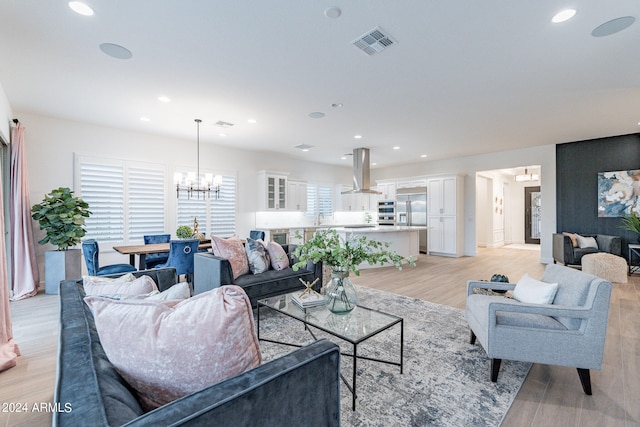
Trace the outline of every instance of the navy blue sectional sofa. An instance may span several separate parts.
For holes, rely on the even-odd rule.
[[[63,410],[53,414],[53,426],[237,426],[315,425],[320,426],[338,426],[340,420],[339,397],[339,348],[326,340],[320,340],[242,374],[179,399],[147,413],[143,412],[133,391],[109,361],[102,347],[91,311],[83,300],[85,295],[81,279],[61,282],[59,290],[60,308],[60,322],[58,360],[54,400]],[[178,278],[173,268],[138,271],[135,276],[150,275],[156,282],[160,290],[164,290],[176,283]],[[188,349],[185,349],[185,363],[189,360]]]

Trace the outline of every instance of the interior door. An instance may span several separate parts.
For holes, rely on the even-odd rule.
[[[525,219],[524,217],[525,225],[525,243],[536,244],[540,244],[541,226],[541,197],[540,186],[534,187],[525,187]]]

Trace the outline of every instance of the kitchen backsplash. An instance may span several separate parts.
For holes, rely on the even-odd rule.
[[[256,215],[255,223],[257,228],[274,228],[281,227],[286,228],[312,226],[316,226],[316,217],[306,216],[302,212],[282,211],[278,212],[264,211],[258,211]],[[324,217],[320,218],[320,225],[344,225],[361,224],[366,223],[365,212],[336,212],[330,217]],[[372,215],[372,221],[375,219],[375,215]]]

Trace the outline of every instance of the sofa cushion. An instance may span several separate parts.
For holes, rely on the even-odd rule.
[[[532,278],[526,273],[517,283],[513,291],[513,296],[516,300],[524,303],[539,304],[551,304],[553,301],[558,287],[558,283],[550,283],[542,282]]]
[[[107,296],[128,295],[130,296],[148,294],[158,290],[155,282],[151,277],[144,275],[138,278],[134,278],[130,273],[119,278],[109,279],[101,278],[97,280],[90,276],[83,277],[83,285],[86,295],[102,295]]]
[[[270,270],[258,275],[247,274],[239,277],[234,281],[235,284],[242,287],[251,300],[255,304],[256,300],[295,291],[305,287],[299,280],[312,281],[315,279],[313,271],[302,269],[295,271],[290,267],[283,270]]]
[[[246,238],[245,250],[250,270],[252,274],[259,274],[269,270],[271,265],[268,251],[263,241]]]
[[[236,236],[226,239],[220,238],[216,236],[212,236],[212,249],[215,255],[229,260],[231,266],[234,279],[249,272],[249,265],[244,247],[240,239]]]
[[[281,270],[285,269],[289,267],[289,260],[286,252],[282,246],[276,242],[272,241],[268,243],[267,249],[270,256],[271,264],[274,270]]]
[[[582,249],[587,248],[591,248],[598,249],[598,246],[595,238],[591,236],[586,236],[576,235],[576,238],[578,243],[578,247]]]
[[[84,299],[92,308],[99,337],[106,354],[121,375],[136,391],[144,409],[149,410],[239,374],[260,364],[261,357],[249,300],[241,288],[234,286],[224,286],[181,302],[168,304],[159,301],[141,300],[116,301],[91,295]]]

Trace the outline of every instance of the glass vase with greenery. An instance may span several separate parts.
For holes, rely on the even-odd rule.
[[[293,254],[298,261],[292,266],[294,271],[307,265],[310,260],[315,263],[320,262],[332,269],[332,278],[325,288],[325,297],[329,310],[338,313],[348,313],[357,305],[357,297],[353,285],[349,279],[349,273],[353,272],[358,277],[360,273],[358,266],[364,262],[374,265],[383,265],[389,263],[401,270],[405,260],[410,266],[415,266],[415,261],[412,257],[406,258],[389,249],[390,243],[351,234],[344,238],[339,235],[336,230],[331,229],[327,230],[318,230],[311,239],[296,248]]]
[[[89,205],[80,198],[73,195],[73,192],[69,188],[61,187],[45,195],[43,201],[32,206],[31,210],[33,219],[39,222],[40,229],[46,230],[46,236],[38,242],[42,244],[50,243],[58,247],[60,250],[65,251],[70,247],[74,246],[81,242],[86,233],[85,227],[85,219],[89,217],[91,213],[88,209]]]

